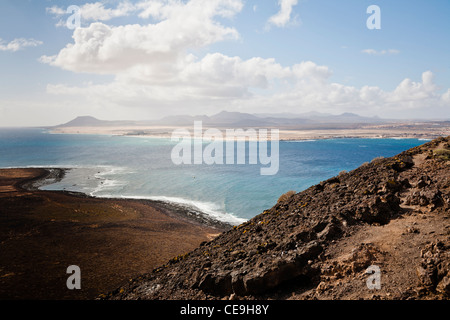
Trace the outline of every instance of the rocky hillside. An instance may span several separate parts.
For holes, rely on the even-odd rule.
[[[249,221],[224,233],[193,251],[174,258],[161,267],[130,281],[103,298],[110,299],[449,299],[450,292],[450,137],[438,139],[404,152],[392,158],[375,159],[350,172],[341,174],[299,193],[292,195]],[[366,282],[370,275],[366,273],[368,266],[377,266],[381,272],[379,289],[369,288]]]

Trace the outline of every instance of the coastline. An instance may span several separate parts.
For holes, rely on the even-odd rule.
[[[210,240],[232,227],[222,223],[202,218],[187,213],[183,208],[159,201],[132,199],[111,199],[91,197],[82,193],[63,191],[47,191],[37,189],[49,179],[61,179],[66,169],[50,168],[0,169],[0,299],[57,299],[93,299],[125,282],[131,277],[148,272],[166,263],[171,259],[194,249],[204,242]],[[65,283],[67,279],[66,268],[70,265],[79,265],[82,272],[82,290],[68,290]]]
[[[191,209],[180,204],[167,201],[147,199],[138,197],[134,198],[118,197],[97,197],[80,192],[64,190],[47,190],[50,192],[58,192],[75,197],[96,199],[110,201],[108,200],[113,200],[138,202],[152,207],[164,212],[164,213],[177,219],[185,221],[189,223],[206,226],[219,229],[220,230],[227,230],[233,227],[231,224],[214,219],[203,213]],[[39,168],[46,170],[46,174],[22,183],[20,185],[21,188],[27,191],[40,191],[41,187],[61,181],[64,177],[66,173],[71,168]],[[35,169],[33,168],[25,168],[28,169]]]
[[[277,202],[275,206],[215,239],[165,267],[135,279],[126,286],[117,288],[104,299],[113,300],[296,300],[432,300],[449,299],[450,287],[448,280],[450,243],[449,222],[450,203],[448,182],[450,154],[449,137],[444,137],[404,151],[394,156],[375,160],[349,172],[345,172]],[[375,287],[371,273],[378,274]]]
[[[267,128],[270,134],[270,129],[279,129],[279,141],[293,141],[316,140],[346,138],[367,138],[371,139],[382,138],[417,139],[432,140],[439,137],[450,135],[450,125],[437,125],[432,122],[428,123],[403,123],[368,125],[354,125],[330,127],[312,128],[290,128],[286,127],[276,128]],[[109,126],[99,127],[58,127],[46,128],[50,134],[83,134],[104,135],[123,136],[160,139],[171,139],[172,132],[177,129],[184,129],[191,130],[186,126],[176,126],[120,127]],[[228,128],[223,127],[218,130],[224,131]],[[243,128],[245,130],[250,128]],[[205,126],[205,129],[209,128]]]

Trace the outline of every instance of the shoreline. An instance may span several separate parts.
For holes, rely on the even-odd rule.
[[[449,297],[448,273],[450,264],[450,234],[449,230],[450,194],[449,176],[450,136],[417,146],[392,156],[367,163],[349,172],[344,172],[303,191],[290,195],[244,224],[222,235],[164,268],[159,269],[111,292],[104,300],[111,300],[224,300],[351,300],[366,299],[377,300],[424,300],[445,299]],[[377,274],[379,287],[374,288],[371,273]]]
[[[226,230],[233,228],[232,224],[224,222],[211,218],[205,213],[198,210],[198,212],[183,205],[168,201],[156,200],[135,197],[100,197],[94,196],[81,192],[65,190],[41,190],[40,187],[61,181],[64,177],[67,171],[73,168],[58,168],[50,167],[48,168],[40,168],[48,171],[47,174],[28,181],[23,182],[19,186],[26,191],[40,191],[61,193],[75,197],[97,199],[106,201],[113,200],[139,202],[162,210],[167,214],[190,223]],[[35,168],[11,168],[14,169],[37,169]],[[50,179],[52,181],[44,181]]]
[[[66,191],[49,191],[36,189],[49,178],[62,178],[65,169],[51,168],[13,168],[0,170],[0,299],[17,300],[29,299],[36,300],[79,300],[94,299],[124,283],[133,277],[150,272],[154,269],[163,265],[175,257],[191,251],[203,243],[210,241],[232,227],[219,222],[202,220],[185,213],[183,209],[166,203],[148,200],[128,199],[109,199],[93,197],[82,193]],[[67,277],[66,270],[69,265],[79,265],[82,276],[82,290],[68,290],[66,284]]]
[[[313,128],[308,127],[302,128],[282,127],[278,128],[272,127],[267,128],[269,134],[271,129],[279,129],[279,141],[298,141],[348,138],[388,139],[390,138],[397,139],[417,139],[432,140],[438,137],[450,135],[450,125],[446,123],[441,124],[436,122],[420,123],[400,122],[402,123],[391,123],[372,125],[361,125],[333,126],[325,127],[325,126]],[[173,131],[177,129],[187,129],[190,133],[193,129],[188,126],[176,126],[116,127],[111,126],[99,127],[46,127],[45,130],[52,134],[83,134],[104,135],[121,136],[156,139],[171,139]],[[224,133],[227,127],[218,127]],[[257,128],[247,127],[243,130],[252,129],[259,130]],[[227,141],[225,133],[222,140]],[[203,129],[209,129],[206,125]],[[248,140],[248,137],[241,137]],[[235,140],[242,139],[240,137]]]

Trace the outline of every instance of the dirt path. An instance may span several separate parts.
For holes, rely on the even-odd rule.
[[[327,265],[331,272],[323,278],[318,287],[302,292],[294,293],[291,298],[296,299],[314,298],[323,299],[398,299],[413,296],[421,297],[426,291],[424,287],[418,286],[418,270],[422,263],[423,253],[428,248],[430,243],[439,243],[450,244],[450,215],[434,211],[429,206],[405,204],[409,193],[400,194],[401,208],[407,212],[385,225],[379,226],[368,225],[356,227],[350,236],[340,240],[331,245],[327,252],[328,258]],[[366,271],[369,265],[375,265],[379,267],[381,272],[381,289],[369,289],[366,282],[370,276]],[[423,166],[428,158],[427,154],[420,153],[412,157],[416,168]],[[432,152],[445,148],[445,144],[441,143],[434,148],[430,148]],[[436,296],[427,291],[427,298],[433,300]]]
[[[361,299],[401,299],[405,296],[409,296],[417,287],[417,268],[421,262],[421,251],[425,249],[427,244],[434,241],[438,238],[447,243],[450,243],[450,217],[441,214],[429,213],[425,214],[413,211],[408,215],[392,220],[389,224],[381,226],[362,226],[352,235],[333,244],[327,251],[328,257],[327,264],[332,271],[322,279],[322,283],[316,288],[293,294],[289,299],[301,299],[310,298],[339,300],[344,299],[354,300]],[[371,265],[379,266],[381,273],[381,286],[380,290],[368,288],[366,282],[371,275],[366,273],[367,268]]]

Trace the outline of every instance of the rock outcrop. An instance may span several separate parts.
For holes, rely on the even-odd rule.
[[[250,220],[224,233],[193,251],[174,258],[161,267],[130,281],[102,298],[113,299],[251,299],[260,298],[283,299],[354,299],[363,298],[406,299],[449,298],[450,283],[449,257],[450,177],[450,137],[437,139],[391,158],[373,160],[350,172],[341,174],[291,196]],[[369,292],[365,284],[365,269],[374,264],[380,265],[384,279],[382,291]]]

